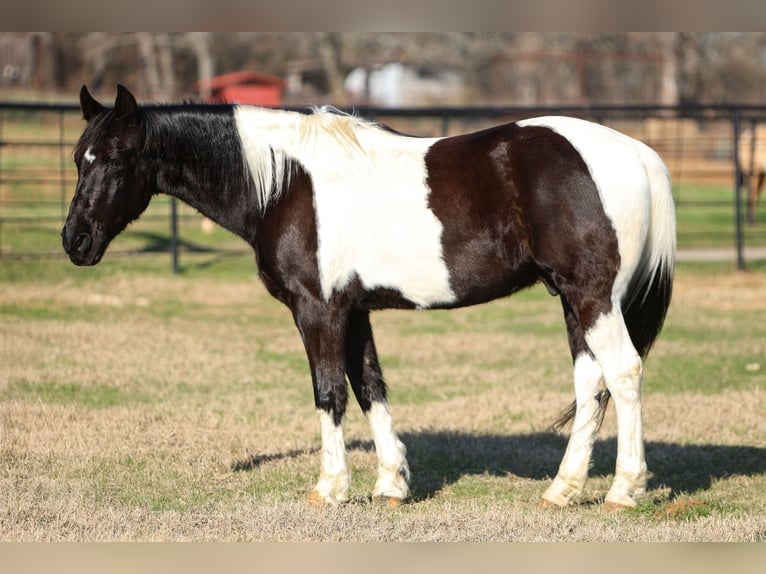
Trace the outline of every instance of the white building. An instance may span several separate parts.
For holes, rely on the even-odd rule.
[[[425,67],[416,68],[400,63],[390,63],[375,69],[356,68],[349,73],[344,83],[344,87],[352,103],[370,103],[390,107],[460,103],[464,90],[461,75],[447,71],[438,71]]]

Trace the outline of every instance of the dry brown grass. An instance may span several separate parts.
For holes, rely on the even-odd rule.
[[[765,348],[756,324],[766,324],[766,276],[755,274],[702,276],[681,271],[667,333],[647,366],[646,421],[647,455],[652,475],[648,495],[634,512],[603,513],[597,503],[608,487],[614,463],[614,420],[611,411],[597,444],[591,481],[579,503],[566,510],[538,509],[538,500],[564,451],[565,439],[545,432],[559,410],[571,400],[569,362],[558,303],[540,291],[479,308],[443,313],[385,312],[375,316],[374,323],[398,429],[406,442],[414,475],[412,502],[392,510],[369,502],[375,459],[365,420],[352,404],[346,431],[353,479],[351,503],[340,508],[313,509],[303,501],[318,472],[318,429],[302,347],[288,314],[250,275],[229,279],[117,273],[89,282],[79,276],[59,282],[31,281],[2,285],[0,333],[0,540],[369,540],[750,541],[766,539],[766,363],[758,372],[743,369]],[[725,363],[741,347],[742,357],[715,376],[730,377],[717,386],[695,388],[695,380],[665,381],[667,371],[684,380],[684,369],[672,370],[678,357],[713,354],[723,347],[716,361]],[[744,332],[742,341],[728,346],[721,338]]]

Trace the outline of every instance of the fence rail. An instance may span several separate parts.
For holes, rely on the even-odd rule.
[[[529,107],[507,106],[399,108],[364,106],[344,110],[389,125],[400,131],[429,136],[450,135],[528,117],[543,115],[570,115],[602,122],[648,143],[664,158],[671,172],[679,222],[679,244],[682,249],[728,249],[735,255],[738,268],[745,268],[745,246],[766,248],[766,217],[763,205],[748,201],[747,174],[766,169],[766,106],[704,105],[675,106],[561,106]],[[62,257],[59,235],[77,179],[70,153],[83,127],[77,104],[0,102],[0,258]],[[221,232],[216,234],[198,213],[165,197],[153,203],[138,225],[130,229],[137,241],[121,241],[122,247],[113,246],[110,255],[170,251],[172,268],[178,270],[180,252],[189,251],[228,252],[247,248]],[[307,111],[306,107],[285,107],[297,111]]]

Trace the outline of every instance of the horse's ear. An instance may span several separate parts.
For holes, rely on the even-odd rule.
[[[85,85],[83,85],[80,91],[80,105],[83,117],[86,121],[90,121],[95,115],[104,110],[104,107],[96,100],[92,97]]]
[[[130,91],[122,85],[117,85],[117,96],[115,102],[115,118],[119,119],[128,117],[138,111],[138,106],[134,97]]]

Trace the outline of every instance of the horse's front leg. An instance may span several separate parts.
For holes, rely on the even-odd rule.
[[[320,476],[314,489],[309,493],[308,498],[309,503],[315,506],[332,505],[347,502],[349,498],[348,494],[350,485],[350,473],[348,469],[343,431],[343,420],[337,423],[333,412],[326,411],[323,407],[318,407],[321,429],[322,451]]]
[[[396,506],[409,495],[410,470],[406,458],[406,448],[396,435],[388,405],[386,387],[379,364],[368,313],[364,311],[350,314],[346,335],[346,369],[352,388],[362,410],[369,421],[376,449],[378,461],[377,479],[372,493],[373,499],[384,501],[390,506]]]
[[[344,358],[345,316],[334,312],[329,306],[320,303],[313,305],[302,305],[294,308],[294,318],[302,337],[310,365],[316,407],[319,415],[322,445],[320,476],[316,485],[307,497],[310,504],[319,506],[327,504],[335,505],[347,501],[349,497],[350,475],[348,467],[343,429],[347,402],[347,389],[344,368]]]

